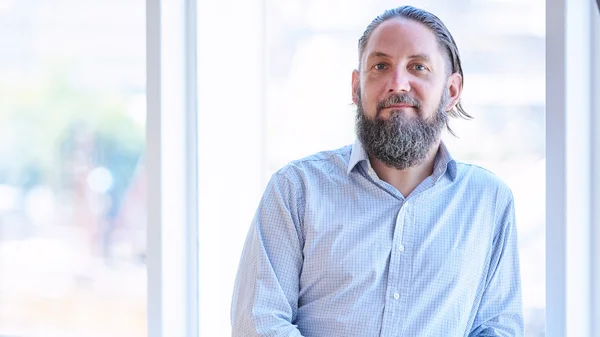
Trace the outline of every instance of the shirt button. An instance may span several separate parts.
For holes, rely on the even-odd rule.
[[[399,244],[397,247],[397,250],[400,252],[404,252],[405,248],[403,245]]]
[[[394,298],[394,299],[398,300],[400,296],[401,295],[397,292],[395,292],[393,296]]]

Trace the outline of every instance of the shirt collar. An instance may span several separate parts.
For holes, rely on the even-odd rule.
[[[435,158],[433,176],[436,181],[447,172],[448,172],[450,178],[453,182],[455,180],[457,173],[456,161],[452,157],[443,141],[440,144],[438,151]]]
[[[358,139],[356,139],[352,147],[350,159],[348,165],[347,174],[350,174],[351,172],[358,163],[362,161],[367,160],[368,162],[368,156],[361,143]]]
[[[456,162],[452,157],[449,152],[443,141],[440,144],[438,151],[435,158],[433,175],[433,177],[436,182],[447,171],[452,182],[456,177],[456,170],[457,172]],[[368,161],[368,156],[361,143],[357,138],[352,147],[350,158],[348,165],[347,174],[350,174],[356,165],[362,161]]]

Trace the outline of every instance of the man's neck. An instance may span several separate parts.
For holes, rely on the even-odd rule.
[[[395,187],[404,197],[408,197],[413,190],[424,180],[433,173],[436,155],[440,145],[439,141],[432,146],[423,162],[418,165],[402,170],[390,167],[387,166],[380,161],[370,156],[371,165],[380,179]]]

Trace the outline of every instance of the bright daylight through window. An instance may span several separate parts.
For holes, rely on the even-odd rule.
[[[145,146],[145,47],[144,2],[131,0],[84,2],[73,0],[0,0],[0,175],[0,336],[85,336],[146,337],[146,204],[144,152]]]

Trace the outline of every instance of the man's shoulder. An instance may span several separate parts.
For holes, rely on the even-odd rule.
[[[288,178],[300,178],[304,179],[313,176],[340,174],[346,171],[348,164],[352,147],[352,145],[347,145],[337,149],[321,151],[305,157],[291,161],[276,172],[275,175],[284,176]]]
[[[477,187],[485,191],[495,191],[498,196],[503,196],[509,199],[513,198],[511,189],[503,179],[495,173],[486,168],[475,164],[456,161],[457,169],[457,175],[461,182]]]

